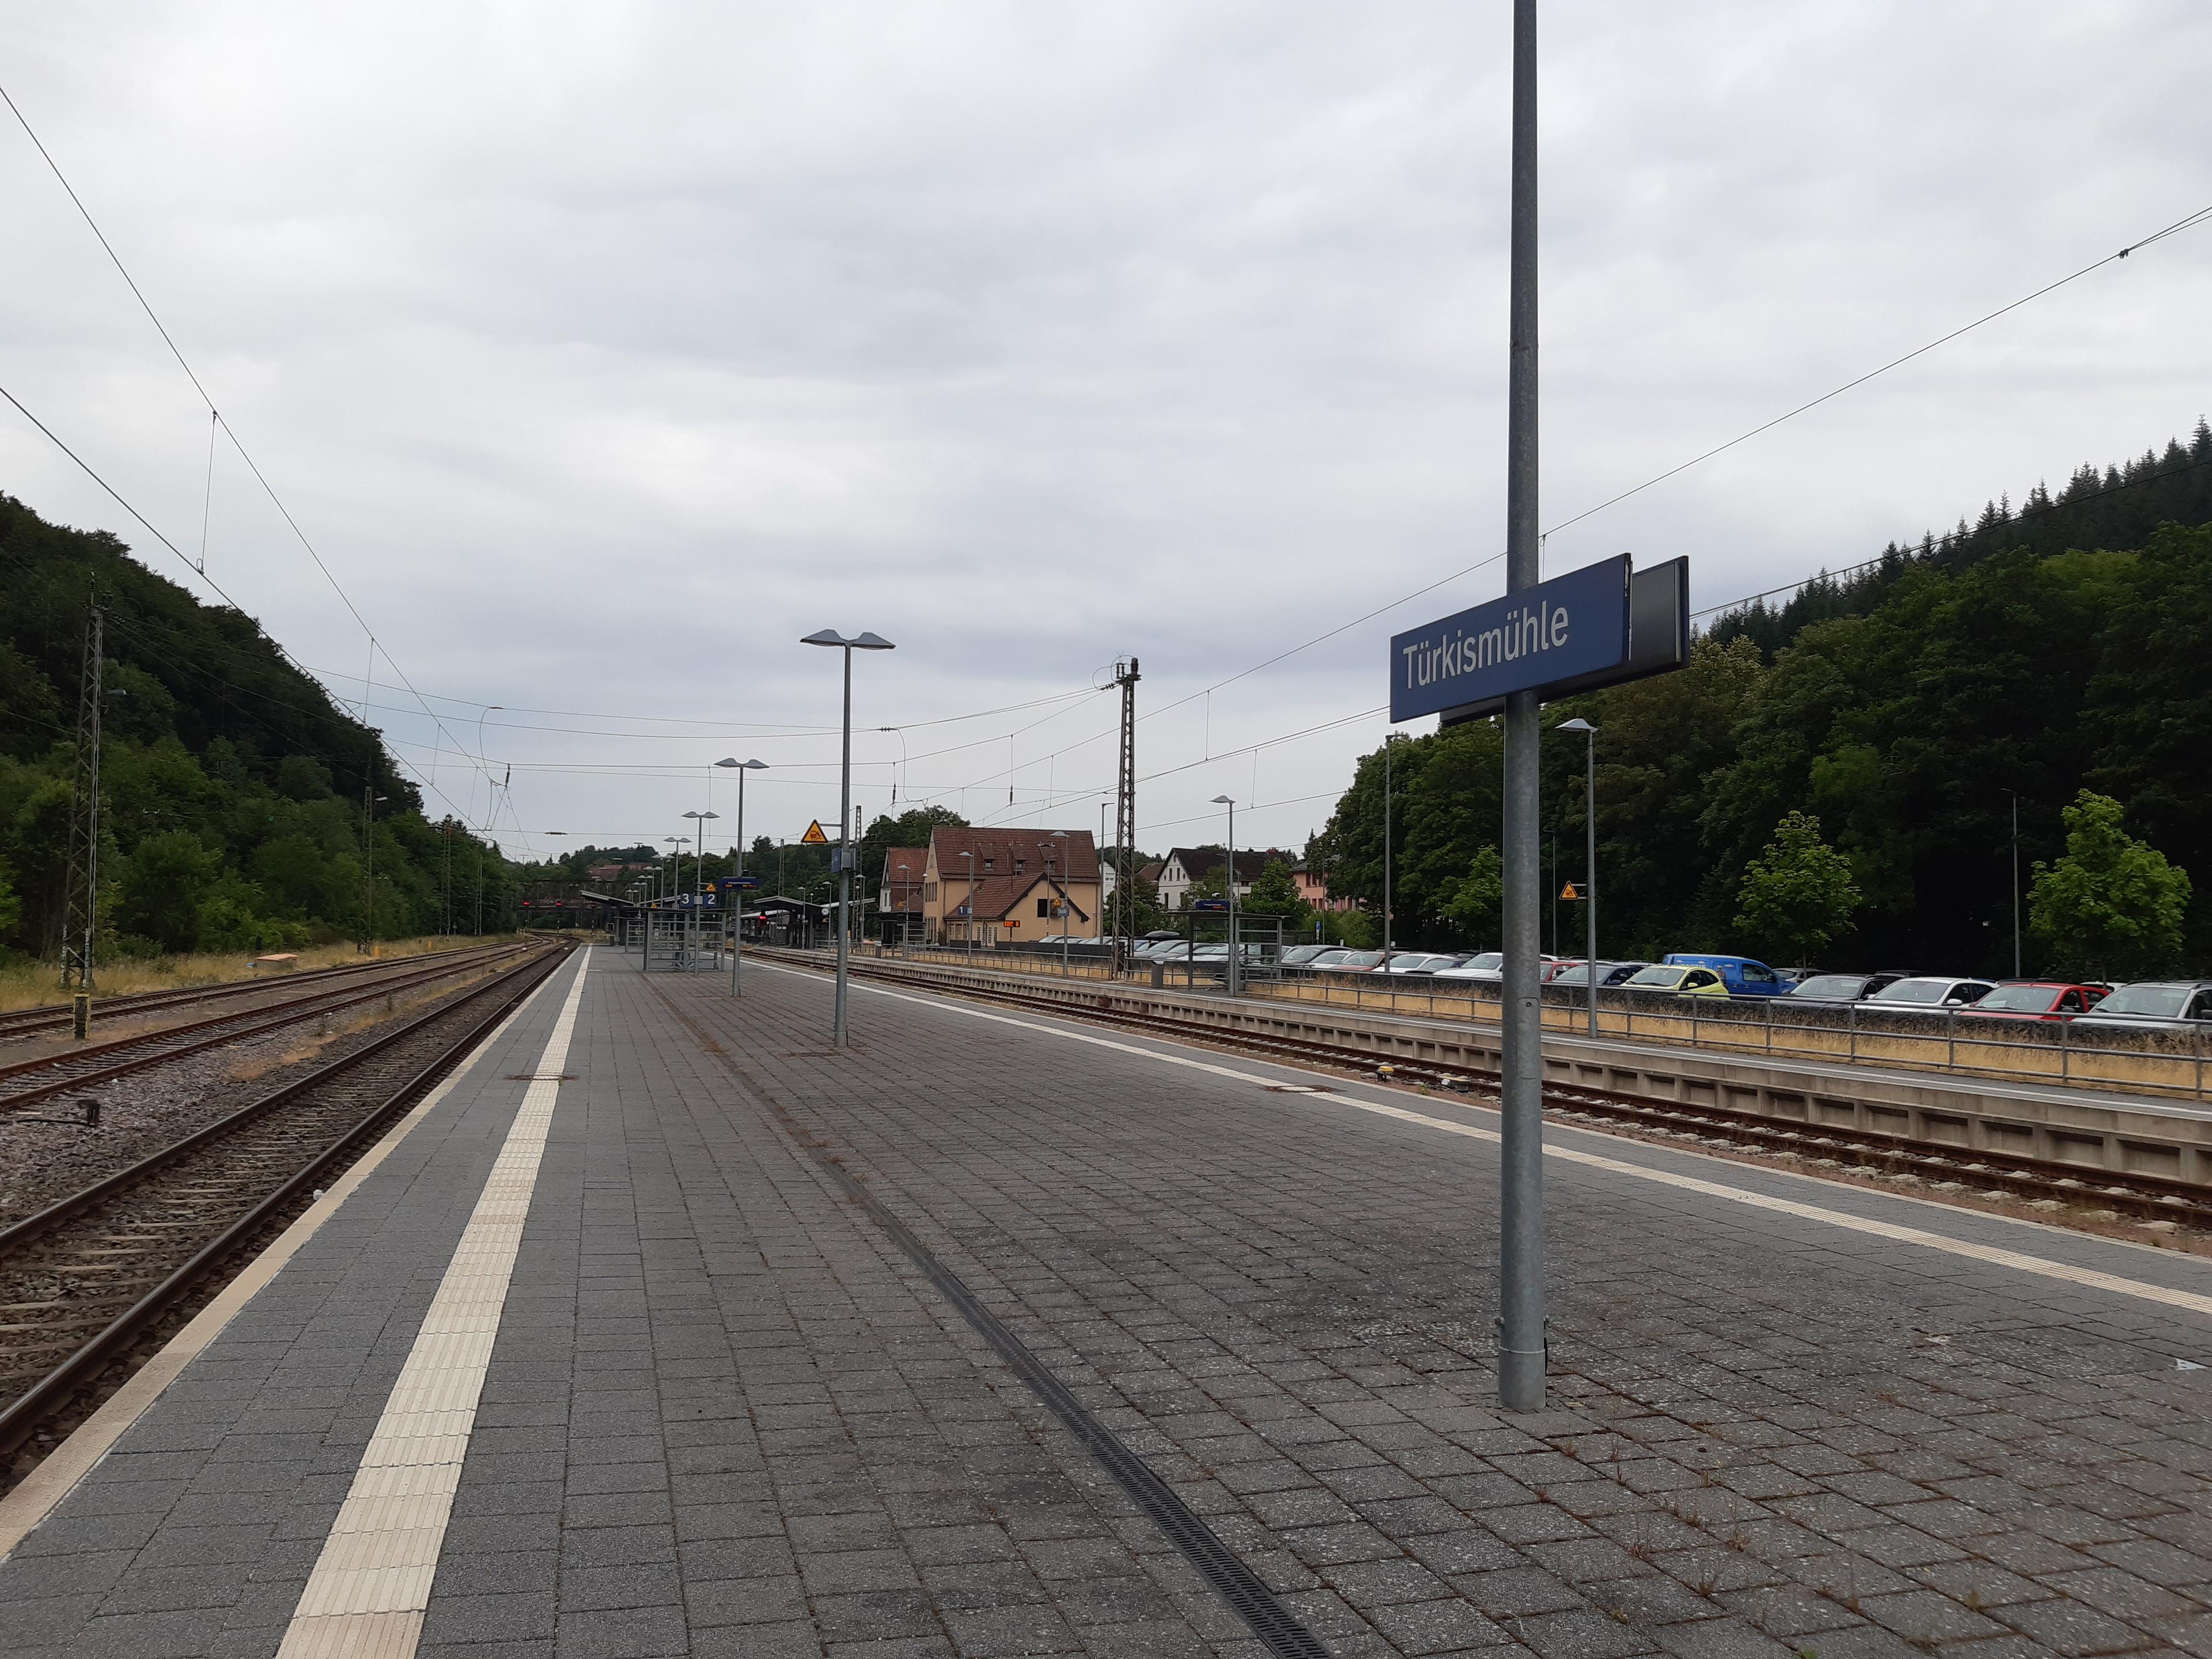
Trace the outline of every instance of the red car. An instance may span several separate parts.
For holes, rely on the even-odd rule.
[[[2110,991],[2110,986],[2081,984],[2065,981],[2017,981],[2002,982],[1972,1005],[1958,1010],[1960,1016],[2025,1020],[2064,1020],[2092,1010]]]

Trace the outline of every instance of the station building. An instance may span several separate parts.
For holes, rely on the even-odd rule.
[[[1068,830],[1062,835],[1042,830],[941,827],[933,832],[922,875],[921,907],[926,935],[934,942],[1012,943],[1062,934],[1097,939],[1103,930],[1100,862],[1094,836],[1088,830]]]

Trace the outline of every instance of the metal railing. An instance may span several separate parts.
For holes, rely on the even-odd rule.
[[[2206,1046],[2201,1025],[2185,1030],[2075,1024],[2069,1019],[1999,1018],[1960,1009],[1879,1011],[1857,1003],[1833,1007],[1794,1005],[1783,998],[1741,999],[1601,989],[1598,1000],[1598,1036],[1801,1060],[1837,1060],[2029,1083],[2142,1091],[2202,1101],[2206,1097]],[[1295,974],[1255,994],[1359,1009],[1498,1024],[1498,988],[1474,981],[1437,981],[1418,975],[1412,985],[1381,974],[1338,974],[1322,971]],[[1564,1036],[1587,1035],[1589,997],[1586,988],[1547,987],[1542,991],[1544,1027]]]
[[[1801,1061],[1838,1061],[2007,1081],[2140,1092],[2198,1101],[2207,1100],[2207,1046],[2201,1025],[2185,1030],[2078,1025],[2069,1020],[1991,1018],[1957,1009],[1877,1011],[1861,1005],[1799,1006],[1781,998],[1738,999],[1600,989],[1598,1037]],[[1292,969],[1274,979],[1253,978],[1245,991],[1255,998],[1497,1025],[1498,988],[1477,981],[1438,981],[1428,976]],[[1054,977],[1064,973],[1058,946],[872,946],[877,957]],[[1118,981],[1194,991],[1218,989],[1222,963],[1171,957],[1138,963]],[[1547,987],[1541,994],[1544,1028],[1565,1037],[1588,1035],[1588,990]],[[1101,982],[1115,981],[1106,948],[1072,946],[1066,975]]]

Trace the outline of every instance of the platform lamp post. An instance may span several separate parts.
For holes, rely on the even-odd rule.
[[[1228,808],[1227,842],[1225,865],[1229,945],[1224,976],[1225,994],[1233,998],[1240,993],[1241,962],[1237,922],[1237,872],[1235,865],[1234,800],[1224,794],[1213,798],[1213,804],[1223,804]]]
[[[733,875],[743,877],[744,847],[743,827],[745,778],[749,770],[767,769],[768,763],[755,758],[741,762],[733,757],[726,757],[714,763],[716,768],[737,769],[738,793],[733,846]],[[741,995],[739,976],[744,901],[741,889],[732,889],[732,990],[733,996]]]
[[[843,653],[843,714],[842,726],[841,787],[837,946],[832,1040],[835,1049],[848,1046],[848,927],[852,866],[851,820],[852,653],[855,650],[890,650],[894,644],[867,630],[848,639],[829,628],[803,637],[801,642],[815,646],[840,648]]]
[[[966,919],[963,933],[963,942],[968,948],[971,963],[973,959],[976,915],[975,904],[975,856],[973,850],[961,852],[957,856],[966,861],[965,879],[966,893],[963,905]]]
[[[1561,723],[1553,729],[1562,732],[1577,732],[1586,735],[1586,878],[1584,893],[1588,996],[1588,1035],[1594,1039],[1598,1036],[1598,983],[1595,815],[1595,738],[1598,730],[1584,719],[1574,718]]]

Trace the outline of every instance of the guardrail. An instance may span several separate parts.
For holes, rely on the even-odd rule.
[[[1841,1061],[2009,1081],[2127,1091],[2205,1102],[2209,1055],[2203,1031],[2076,1025],[2070,1021],[1998,1018],[1960,1011],[1879,1012],[1857,1004],[1832,1008],[1791,1004],[1785,999],[1734,999],[1600,989],[1598,1037],[1659,1043],[1785,1060]],[[1273,979],[1252,978],[1245,993],[1256,998],[1315,1003],[1376,1012],[1498,1024],[1498,988],[1474,981],[1438,981],[1428,976],[1291,969]],[[1060,976],[1062,966],[1054,947],[1017,949],[875,946],[871,953],[887,957]],[[1545,1029],[1565,1036],[1588,1034],[1588,992],[1578,988],[1545,988],[1541,1013]],[[1170,959],[1137,964],[1133,977],[1145,983],[1158,965],[1163,986],[1188,990],[1218,987],[1221,963]],[[1104,981],[1114,978],[1103,951],[1075,946],[1066,971],[1073,977]]]

